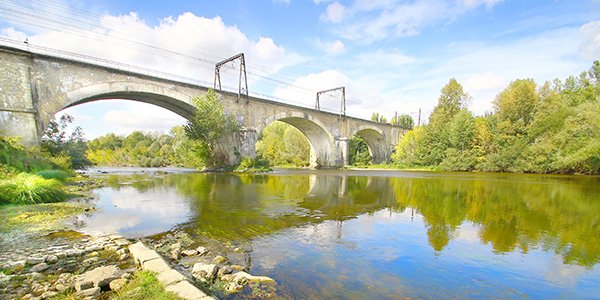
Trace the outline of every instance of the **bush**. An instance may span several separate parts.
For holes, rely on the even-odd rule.
[[[66,196],[62,185],[58,180],[54,179],[47,180],[40,176],[25,173],[21,173],[11,179],[0,181],[0,203],[5,204],[30,204],[50,202],[58,202],[64,200]]]
[[[51,179],[55,179],[61,182],[64,182],[67,178],[72,176],[68,173],[64,171],[60,170],[43,170],[45,171],[40,171],[35,174],[38,175],[48,180]]]

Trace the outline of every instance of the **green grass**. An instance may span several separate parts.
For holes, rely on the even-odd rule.
[[[55,179],[61,182],[66,182],[64,181],[72,175],[68,173],[68,172],[60,170],[44,170],[36,173],[35,175],[38,175],[48,180],[51,179]]]
[[[66,193],[64,192],[62,183],[55,179],[51,179],[47,180],[40,176],[25,173],[21,173],[13,177],[0,181],[0,204],[31,204],[63,201],[66,197]]]
[[[178,300],[183,299],[173,294],[165,291],[164,287],[159,283],[155,273],[148,271],[142,271],[136,273],[132,279],[128,283],[125,287],[112,295],[107,299],[122,300],[140,300],[145,299],[168,300]]]

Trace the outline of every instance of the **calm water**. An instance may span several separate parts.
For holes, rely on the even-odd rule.
[[[101,213],[84,220],[83,232],[118,232],[130,238],[153,235],[176,229],[182,229],[214,247],[221,247],[232,261],[241,260],[250,266],[250,273],[269,276],[278,281],[273,299],[282,299],[465,299],[480,298],[503,299],[600,299],[600,177],[594,177],[382,171],[279,171],[269,175],[189,174],[100,175],[107,183],[107,187],[98,190]],[[240,299],[252,297],[247,292],[229,298]],[[226,249],[235,247],[243,249],[243,255]]]

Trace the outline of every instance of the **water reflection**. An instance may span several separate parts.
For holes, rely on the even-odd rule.
[[[599,275],[595,267],[600,257],[600,188],[598,177],[552,176],[508,174],[470,174],[402,172],[366,173],[374,176],[362,176],[349,172],[292,172],[276,175],[196,174],[103,176],[108,187],[100,191],[104,214],[87,221],[86,229],[91,231],[95,224],[111,224],[111,229],[131,237],[155,234],[179,227],[208,243],[224,246],[239,245],[245,250],[246,259],[255,270],[280,279],[279,297],[373,299],[391,295],[398,296],[455,298],[460,297],[546,297],[557,291],[580,298],[598,292]],[[447,268],[459,273],[448,276]],[[288,270],[299,270],[291,277]]]

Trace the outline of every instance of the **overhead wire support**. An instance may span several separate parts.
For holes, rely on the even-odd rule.
[[[240,69],[238,89],[238,97],[236,101],[238,103],[241,97],[243,91],[246,97],[246,104],[250,103],[249,102],[249,98],[247,78],[246,68],[245,61],[243,52],[219,62],[215,66],[215,71],[214,90],[221,90],[222,88],[221,84],[220,69],[223,65],[238,59],[240,60]],[[243,75],[245,85],[245,89],[242,91],[242,77]]]
[[[345,86],[335,88],[318,92],[317,91],[316,98],[315,110],[320,110],[320,95],[340,90],[341,92],[340,113],[340,117],[345,117],[346,115]]]

